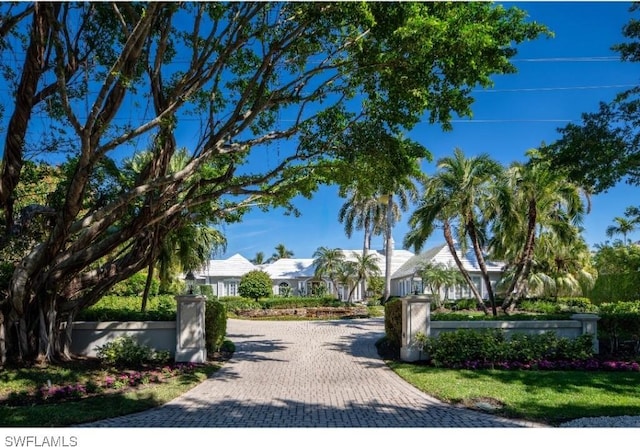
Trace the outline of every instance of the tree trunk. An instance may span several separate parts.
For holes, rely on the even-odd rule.
[[[471,239],[474,251],[485,285],[487,288],[487,292],[491,306],[493,316],[497,316],[497,310],[495,301],[495,297],[488,273],[483,253],[479,243],[475,226],[473,223],[473,216],[467,227],[469,235]]]
[[[449,222],[445,220],[443,226],[445,240],[457,266],[476,299],[478,305],[483,312],[488,315],[489,313],[480,294],[476,288],[468,273],[464,268],[460,259],[457,254]]]
[[[49,31],[51,25],[48,20],[48,8],[53,8],[53,16],[57,15],[61,5],[53,3],[36,3],[33,14],[34,14],[33,25],[29,45],[27,49],[21,78],[19,83],[15,100],[15,110],[11,117],[7,128],[2,167],[2,172],[0,184],[0,205],[4,208],[6,225],[5,230],[9,234],[13,221],[13,194],[19,181],[23,160],[24,140],[30,118],[34,105],[36,89],[46,65],[45,56]]]
[[[152,282],[154,270],[155,260],[152,260],[149,264],[147,274],[147,276],[143,293],[141,307],[141,312],[146,312],[147,304]]]
[[[372,233],[371,227],[371,220],[369,216],[368,211],[365,217],[363,227],[364,232],[363,253],[363,258],[367,256],[369,252]],[[361,281],[361,294],[362,294],[361,298],[366,298],[367,283],[367,279],[363,278]]]
[[[537,205],[535,200],[530,200],[529,203],[528,215],[527,234],[525,245],[521,258],[516,267],[513,278],[506,292],[505,301],[502,306],[504,311],[512,311],[517,303],[517,295],[513,293],[517,290],[517,286],[528,278],[530,272],[535,246],[535,230],[537,219]]]
[[[385,245],[385,286],[383,300],[384,303],[389,300],[391,293],[391,263],[393,255],[393,240],[392,236],[393,220],[393,195],[388,193],[388,199],[386,211]]]

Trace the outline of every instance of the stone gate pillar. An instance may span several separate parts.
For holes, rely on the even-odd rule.
[[[202,363],[206,362],[207,357],[205,337],[205,309],[206,297],[202,295],[194,295],[179,295],[175,297],[177,302],[176,341],[176,345],[175,362],[187,362]]]
[[[415,334],[422,333],[430,337],[430,306],[431,298],[425,295],[411,295],[400,299],[402,303],[402,337],[401,350],[400,354],[403,361],[412,362],[423,359],[422,353],[415,345]]]
[[[593,350],[595,354],[599,354],[599,346],[598,335],[597,322],[600,318],[597,314],[584,313],[578,314],[572,314],[571,319],[579,321],[582,325],[582,335],[587,334],[592,336],[593,340]]]

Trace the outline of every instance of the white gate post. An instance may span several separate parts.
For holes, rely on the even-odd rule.
[[[588,334],[592,336],[593,340],[593,350],[595,354],[599,354],[599,345],[597,327],[597,322],[600,318],[597,314],[584,313],[578,314],[572,314],[571,319],[579,321],[582,325],[582,334]]]
[[[402,360],[408,362],[412,362],[423,359],[421,350],[415,344],[415,337],[419,332],[428,337],[430,336],[430,306],[431,298],[425,295],[413,295],[401,298],[402,304],[402,339],[400,356]]]
[[[177,301],[176,344],[175,362],[182,362],[205,363],[207,358],[205,335],[205,307],[206,297],[202,295],[179,295],[175,297]]]

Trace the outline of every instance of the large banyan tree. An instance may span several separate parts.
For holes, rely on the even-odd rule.
[[[0,48],[4,84],[0,105],[2,156],[0,191],[0,310],[0,363],[12,359],[65,359],[69,354],[71,323],[78,311],[97,302],[116,283],[145,268],[158,254],[155,248],[168,234],[193,221],[208,225],[240,221],[246,209],[282,207],[294,212],[290,200],[299,194],[310,196],[321,183],[353,181],[345,160],[386,162],[395,167],[404,155],[361,138],[362,146],[345,145],[356,122],[376,123],[384,134],[400,135],[423,119],[448,127],[452,114],[471,116],[472,88],[490,86],[493,74],[513,73],[514,45],[547,32],[543,26],[527,21],[524,12],[480,2],[461,3],[193,2],[77,2],[33,3],[5,2],[0,5]],[[184,146],[189,157],[172,167],[171,160]],[[137,169],[123,168],[135,158]]]

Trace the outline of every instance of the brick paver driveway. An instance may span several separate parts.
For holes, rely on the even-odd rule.
[[[228,320],[227,336],[236,344],[236,352],[231,360],[210,378],[183,395],[161,407],[136,414],[88,424],[95,427],[467,427],[532,427],[536,424],[499,418],[486,413],[453,407],[442,403],[407,384],[388,368],[378,356],[374,343],[384,334],[383,319],[330,321],[260,321]]]

